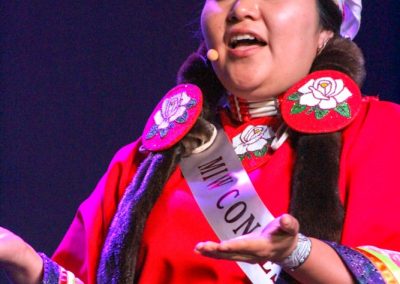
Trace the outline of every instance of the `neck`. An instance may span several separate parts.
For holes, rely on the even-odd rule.
[[[231,112],[234,119],[241,122],[246,122],[252,119],[261,117],[274,116],[278,115],[278,100],[275,98],[268,98],[261,101],[250,101],[239,98],[233,95],[228,95],[228,106]]]

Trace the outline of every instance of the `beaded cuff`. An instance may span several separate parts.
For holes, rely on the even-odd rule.
[[[83,284],[83,283],[80,279],[76,278],[74,274],[71,272],[66,270],[55,262],[53,261],[44,254],[43,253],[39,253],[39,254],[43,261],[43,278],[41,284]]]
[[[309,256],[311,252],[311,240],[305,236],[301,234],[298,234],[298,240],[297,245],[293,252],[281,262],[277,263],[285,269],[291,269],[289,270],[293,271],[299,267],[306,261]]]
[[[59,282],[59,274],[60,268],[59,270],[59,265],[50,259],[44,254],[43,253],[39,253],[39,254],[43,261],[43,278],[41,284],[58,284]]]
[[[348,269],[352,274],[357,283],[368,284],[384,284],[386,283],[377,269],[370,261],[370,260],[357,251],[345,246],[332,242],[325,242],[332,247],[341,258]]]

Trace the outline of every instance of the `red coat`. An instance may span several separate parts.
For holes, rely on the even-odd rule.
[[[346,211],[342,240],[342,244],[350,246],[371,245],[400,252],[400,209],[400,187],[399,183],[400,177],[400,106],[386,102],[379,102],[375,99],[365,98],[359,116],[344,132],[340,168],[340,196]],[[193,249],[199,241],[218,240],[195,201],[187,184],[178,168],[171,176],[159,199],[152,211],[146,224],[138,267],[141,271],[140,283],[249,283],[244,274],[234,262],[210,259],[193,253]],[[121,149],[113,159],[107,171],[92,194],[80,207],[74,220],[65,237],[53,257],[56,262],[73,272],[86,283],[96,283],[96,271],[103,242],[119,201],[143,157],[137,150],[140,143],[136,142]],[[294,157],[294,153],[287,141],[279,149],[248,173],[261,198],[272,213],[277,216],[288,211],[289,203],[290,181]],[[246,126],[233,126],[224,120],[225,131],[231,138]],[[246,124],[259,123],[260,119]]]

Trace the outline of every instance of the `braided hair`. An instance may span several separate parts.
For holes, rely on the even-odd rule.
[[[202,113],[191,131],[178,143],[170,149],[155,153],[150,153],[142,163],[123,196],[110,226],[102,252],[97,275],[98,283],[137,283],[140,276],[136,274],[137,259],[145,223],[166,182],[183,157],[191,154],[193,150],[210,139],[212,132],[211,124],[217,120],[216,109],[220,98],[225,95],[225,90],[217,78],[210,63],[206,58],[206,47],[203,41],[198,49],[185,60],[177,74],[177,83],[191,83],[200,87],[204,96],[204,103]],[[293,171],[291,189],[290,211],[300,222],[304,234],[318,238],[335,241],[340,240],[344,216],[344,210],[339,199],[338,189],[339,164],[341,148],[341,132],[309,135],[290,131],[290,140],[296,153],[296,159]],[[342,19],[341,12],[332,0],[317,0],[321,27],[334,32],[334,36],[313,62],[310,72],[325,69],[337,70],[347,74],[361,86],[365,76],[363,54],[352,41],[340,37],[339,32]]]

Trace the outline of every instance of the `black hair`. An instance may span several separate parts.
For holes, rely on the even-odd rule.
[[[317,7],[319,15],[320,23],[322,29],[332,31],[337,35],[341,34],[340,33],[340,29],[343,19],[342,13],[337,5],[334,1],[330,0],[318,0],[317,3]]]
[[[171,149],[156,153],[150,153],[144,161],[125,192],[109,229],[102,252],[97,275],[98,283],[137,283],[140,276],[140,265],[136,265],[145,222],[171,173],[173,172],[183,156],[190,155],[192,151],[210,138],[212,133],[210,124],[216,120],[216,106],[220,98],[225,94],[225,90],[217,78],[210,63],[206,58],[206,48],[203,41],[197,51],[190,55],[181,66],[177,78],[178,83],[193,83],[200,87],[204,95],[204,102],[202,114],[190,132],[176,145]],[[290,213],[299,219],[302,228],[302,232],[309,236],[335,241],[339,241],[341,233],[344,215],[344,211],[338,196],[338,180],[341,145],[341,133],[306,135],[300,133],[290,132],[292,144],[296,152],[296,159],[293,171]],[[361,52],[355,44],[349,40],[340,37],[339,33],[342,20],[341,12],[333,0],[318,0],[318,9],[322,28],[334,32],[335,36],[313,62],[310,72],[323,69],[332,69],[342,71],[354,79],[360,85],[365,75],[363,58]]]

